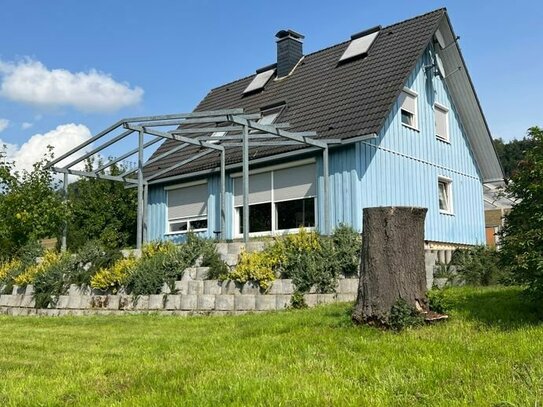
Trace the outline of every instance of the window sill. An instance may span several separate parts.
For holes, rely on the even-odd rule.
[[[456,215],[452,212],[443,210],[440,210],[439,213],[443,215],[451,216],[455,216]]]
[[[207,232],[208,229],[207,228],[205,229],[193,229],[189,231],[185,231],[169,232],[165,232],[164,235],[167,236],[171,236],[188,234],[189,232],[198,233],[203,232]]]
[[[436,140],[450,145],[451,143],[449,139],[436,135]]]
[[[257,232],[249,233],[249,237],[262,237],[279,236],[292,234],[299,233],[300,229],[301,228],[295,228],[293,229],[285,229],[281,230],[269,231]],[[316,230],[316,227],[304,227],[304,230],[308,231],[312,231]],[[239,239],[243,238],[243,234],[238,234],[233,238],[238,239]]]
[[[415,131],[420,133],[420,130],[417,128],[404,123],[400,123],[403,124],[401,125],[407,128]]]

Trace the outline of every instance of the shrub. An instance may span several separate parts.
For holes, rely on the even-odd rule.
[[[451,264],[457,266],[457,271],[459,276],[466,284],[475,285],[481,285],[486,286],[499,283],[504,283],[507,279],[507,273],[503,271],[498,264],[498,255],[495,250],[484,246],[478,246],[470,249],[459,249],[454,252],[451,260]]]
[[[449,299],[446,295],[446,289],[432,289],[427,292],[427,297],[429,302],[429,306],[430,310],[440,314],[445,314],[451,309],[452,305]]]
[[[334,231],[331,237],[333,242],[334,250],[334,259],[336,259],[340,273],[347,277],[357,276],[359,272],[361,249],[361,245],[362,243],[360,234],[355,229],[348,225],[340,224]]]
[[[391,310],[385,325],[391,329],[399,332],[406,328],[419,326],[424,323],[424,319],[421,313],[417,311],[414,307],[411,307],[404,299],[399,299],[396,304],[392,306]]]
[[[58,300],[59,296],[66,293],[70,284],[67,276],[72,265],[72,258],[68,253],[56,254],[54,261],[48,261],[33,278],[35,307],[38,308],[47,308],[49,305],[54,306]],[[44,263],[43,261],[40,265]]]
[[[125,284],[129,276],[137,265],[138,260],[133,257],[120,259],[109,268],[100,268],[97,273],[93,275],[90,281],[91,287],[104,290],[110,290],[115,293]]]
[[[17,275],[14,279],[14,283],[18,285],[23,286],[34,283],[37,276],[46,272],[57,263],[60,262],[63,256],[59,253],[52,250],[47,250],[44,254],[40,261],[32,265],[26,269],[21,274]]]
[[[94,275],[101,270],[107,269],[120,260],[122,256],[119,250],[109,249],[105,247],[99,241],[91,241],[83,245],[79,252],[75,254],[72,258],[69,276],[69,280],[70,284],[85,285],[91,284],[91,280]]]
[[[262,252],[242,252],[240,255],[237,267],[228,275],[228,278],[242,283],[253,280],[257,282],[262,289],[267,290],[275,278],[274,269],[275,264],[269,252],[264,251]]]

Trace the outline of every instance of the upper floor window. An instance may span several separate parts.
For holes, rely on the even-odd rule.
[[[449,141],[448,120],[448,109],[445,107],[437,103],[434,104],[435,120],[435,133],[437,138],[445,141]]]
[[[452,179],[444,177],[438,177],[438,188],[439,208],[440,212],[444,213],[453,214],[452,199]]]
[[[400,96],[400,108],[402,126],[403,125],[413,129],[418,130],[417,105],[417,93],[406,87],[405,86]]]

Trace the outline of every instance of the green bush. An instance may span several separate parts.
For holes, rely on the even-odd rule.
[[[399,299],[396,304],[392,306],[391,310],[385,325],[389,328],[396,331],[401,331],[407,328],[420,326],[424,323],[424,319],[421,313],[417,311],[414,307],[409,306],[405,300]]]
[[[429,306],[430,310],[440,314],[445,314],[451,309],[452,305],[450,300],[446,294],[446,289],[432,289],[427,292],[427,297],[429,302]]]
[[[331,237],[334,250],[333,257],[336,261],[340,273],[347,277],[351,277],[358,276],[359,270],[362,243],[360,234],[355,229],[348,225],[340,224],[334,231]]]
[[[459,249],[454,252],[450,264],[457,266],[457,271],[461,280],[470,285],[481,285],[485,286],[507,282],[508,274],[498,263],[499,259],[496,250],[485,246],[478,246],[468,249]]]
[[[89,285],[93,276],[100,270],[110,267],[123,257],[119,250],[111,249],[107,248],[98,241],[90,241],[83,245],[81,249],[73,256],[72,256],[68,278],[70,284],[85,285]]]
[[[71,256],[67,252],[58,257],[57,261],[49,263],[47,267],[41,272],[36,274],[33,281],[35,306],[37,308],[46,308],[50,305],[54,307],[60,295],[64,295],[68,290],[70,283],[67,276],[73,264]]]

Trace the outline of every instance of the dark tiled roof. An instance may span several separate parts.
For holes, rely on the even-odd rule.
[[[338,64],[338,60],[348,45],[349,41],[306,55],[291,75],[280,80],[270,80],[262,92],[244,96],[243,91],[252,80],[254,75],[214,88],[200,103],[194,111],[201,111],[231,108],[243,108],[250,113],[259,112],[261,108],[284,100],[286,108],[276,122],[290,122],[290,131],[317,131],[318,138],[345,139],[379,132],[406,79],[427,46],[445,13],[446,9],[439,9],[431,12],[382,29],[366,57]],[[212,153],[183,167],[165,174],[162,178],[180,174],[185,174],[218,167],[219,154]],[[199,150],[195,147],[183,150],[145,168],[146,176],[191,156]],[[263,157],[303,148],[308,146],[283,146],[271,148],[255,147],[250,150],[251,159]],[[241,162],[241,148],[230,148],[227,154],[227,164]],[[167,140],[163,143],[155,153],[160,154],[175,146],[177,142]]]

